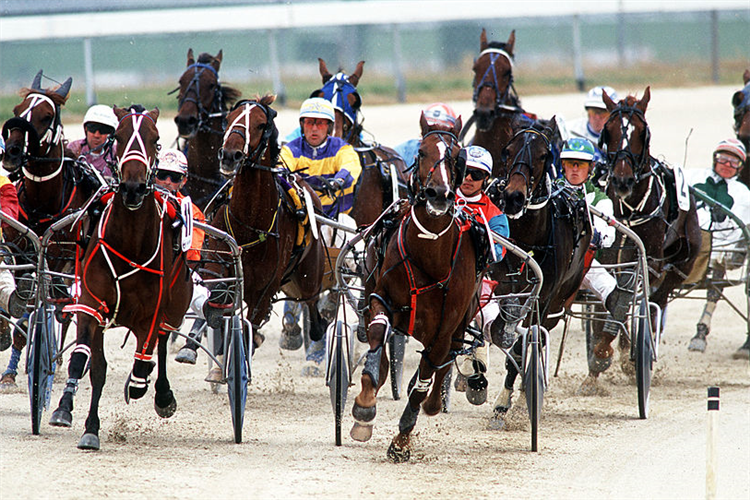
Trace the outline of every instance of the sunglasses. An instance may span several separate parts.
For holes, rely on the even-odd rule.
[[[110,135],[114,133],[114,129],[112,127],[102,124],[91,122],[85,125],[86,131],[90,133],[99,133],[103,135]]]
[[[739,169],[742,163],[740,159],[720,153],[715,155],[715,162],[727,165],[735,169]]]
[[[475,169],[468,169],[467,172],[467,177],[471,178],[472,180],[477,181],[483,180],[488,177],[489,174],[483,171]]]
[[[562,159],[562,166],[566,168],[589,168],[592,163],[584,160],[567,159]]]
[[[156,172],[156,178],[161,181],[166,181],[168,180],[173,183],[180,183],[185,177],[185,175],[179,173],[168,171],[160,170]]]

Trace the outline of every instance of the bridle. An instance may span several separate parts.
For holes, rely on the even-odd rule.
[[[153,180],[156,168],[156,157],[149,158],[146,146],[141,134],[141,127],[146,118],[156,126],[154,121],[147,113],[133,112],[122,117],[119,121],[118,129],[127,118],[131,118],[133,133],[125,144],[123,152],[116,165],[116,172],[118,183],[121,181],[123,165],[127,162],[134,161],[140,162],[146,167],[147,185],[148,191],[153,190],[154,183]],[[157,151],[161,147],[157,144]]]
[[[607,161],[607,170],[610,175],[617,161],[627,162],[632,169],[636,184],[651,174],[649,149],[650,141],[650,131],[645,119],[644,112],[634,106],[621,105],[611,112],[609,119],[605,124],[599,139],[599,149],[608,143],[609,135],[607,129],[608,125],[615,120],[619,120],[621,131],[620,140],[616,150],[608,150],[606,155]],[[633,124],[633,116],[637,116],[642,121],[644,126],[642,151],[638,154],[633,153],[630,142],[632,133],[630,129]]]
[[[241,165],[235,174],[236,175],[245,167],[273,171],[278,170],[271,167],[261,165],[260,162],[265,154],[270,144],[273,133],[275,129],[274,119],[277,113],[271,108],[257,101],[251,100],[244,100],[237,103],[232,110],[233,111],[241,107],[241,111],[233,120],[226,129],[224,135],[222,144],[226,144],[227,140],[234,134],[239,135],[243,140],[243,160]],[[256,107],[261,109],[266,116],[267,120],[262,133],[261,139],[256,147],[250,152],[250,146],[251,136],[249,132],[250,128],[250,118],[252,111]],[[224,158],[224,149],[223,147],[218,150],[218,158],[221,163]]]
[[[528,194],[523,209],[517,214],[507,216],[513,218],[521,217],[527,210],[537,210],[543,208],[548,202],[551,197],[551,189],[550,168],[553,161],[552,143],[548,137],[540,131],[533,128],[525,128],[514,134],[503,152],[503,156],[507,159],[508,149],[512,143],[522,137],[524,142],[520,149],[516,152],[510,168],[501,184],[501,189],[505,189],[512,175],[521,175],[524,179]],[[534,187],[536,180],[534,176],[533,154],[530,148],[535,137],[539,137],[544,141],[545,149],[544,166],[541,174],[547,179],[544,185],[546,189],[536,197],[532,197]]]
[[[488,66],[481,78],[476,83],[473,94],[472,101],[476,105],[481,89],[485,87],[489,87],[495,91],[495,103],[494,112],[499,113],[506,111],[515,112],[521,110],[515,105],[517,98],[513,84],[513,59],[511,55],[503,49],[499,48],[490,47],[481,52],[476,60],[478,60],[485,55],[489,55],[490,61]],[[501,93],[497,70],[495,64],[501,57],[506,59],[511,67],[508,72],[509,82],[503,93]]]
[[[345,73],[339,72],[328,80],[319,91],[313,93],[323,92],[323,97],[331,102],[335,109],[339,110],[351,124],[347,127],[346,122],[342,128],[344,132],[343,139],[350,143],[357,138],[358,130],[362,128],[359,119],[360,115],[361,99],[354,85],[350,83],[349,78]],[[355,95],[355,104],[353,105],[349,102],[348,97],[353,94]]]
[[[208,122],[212,119],[217,118],[223,118],[227,115],[223,103],[223,93],[219,78],[218,72],[210,64],[200,63],[193,63],[186,68],[186,72],[192,69],[194,70],[193,76],[185,89],[178,94],[178,110],[181,109],[185,102],[194,102],[198,110],[198,119],[197,130],[215,133],[222,133],[225,124],[223,122],[220,130],[212,128]],[[210,110],[206,108],[200,98],[200,78],[205,70],[208,70],[215,76],[216,84]],[[190,96],[191,90],[195,95],[195,97]]]
[[[458,138],[451,132],[440,130],[434,130],[426,133],[423,137],[422,141],[428,137],[433,135],[437,135],[444,147],[444,152],[433,164],[430,168],[426,179],[423,183],[419,174],[421,168],[422,158],[418,155],[414,165],[409,184],[409,190],[414,205],[427,202],[427,197],[425,192],[431,180],[433,175],[440,165],[444,163],[450,163],[450,168],[458,170],[458,162],[453,160],[451,153],[454,147],[460,144]],[[451,188],[454,192],[463,180],[462,176],[458,171]]]

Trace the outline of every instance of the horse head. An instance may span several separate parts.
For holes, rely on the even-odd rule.
[[[179,137],[190,138],[203,129],[211,130],[207,122],[212,118],[221,117],[226,110],[227,105],[235,101],[239,97],[240,92],[230,87],[221,84],[218,73],[223,57],[221,49],[215,57],[207,53],[200,54],[197,63],[194,58],[192,49],[188,49],[187,58],[187,68],[179,79],[178,96],[178,113],[174,120],[177,126]]]
[[[504,190],[503,195],[505,207],[505,211],[508,216],[520,216],[528,206],[533,194],[540,188],[540,184],[548,181],[554,157],[553,145],[559,134],[554,116],[547,125],[538,121],[530,127],[519,130],[513,137],[502,152],[499,171],[499,178],[504,180]],[[545,192],[544,197],[549,196],[549,192]]]
[[[334,76],[330,73],[324,60],[319,58],[319,69],[322,79],[323,87],[311,93],[310,97],[321,97],[331,101],[334,107],[336,118],[332,135],[336,137],[344,138],[348,143],[356,143],[362,126],[358,123],[358,117],[362,102],[359,94],[356,89],[362,74],[364,61],[360,61],[351,75],[347,75],[340,69]]]
[[[645,114],[650,97],[650,87],[647,87],[642,98],[638,100],[633,96],[628,96],[616,104],[604,91],[603,96],[605,105],[610,113],[610,117],[603,128],[599,141],[599,148],[606,146],[607,156],[607,168],[610,182],[617,196],[624,199],[631,195],[635,186],[644,174],[650,173],[650,155],[649,151],[650,139],[650,131],[645,118]]]
[[[63,129],[60,116],[60,107],[64,105],[68,98],[73,78],[68,78],[63,84],[53,88],[42,89],[41,82],[44,71],[40,70],[34,79],[30,88],[22,89],[23,101],[13,108],[14,118],[9,119],[3,126],[2,135],[5,142],[6,151],[3,160],[3,165],[7,171],[13,172],[24,166],[28,166],[28,160],[49,158],[53,152],[57,152],[61,160],[62,153]],[[46,165],[49,169],[58,167],[47,162]]]
[[[474,111],[477,129],[481,131],[487,131],[491,129],[497,115],[505,105],[517,105],[517,99],[512,93],[513,71],[513,49],[515,41],[515,30],[511,32],[507,42],[488,42],[486,32],[483,28],[480,38],[480,54],[474,63],[473,100],[475,107]]]
[[[455,199],[455,192],[463,180],[465,165],[461,165],[458,158],[461,147],[457,138],[461,130],[462,124],[460,116],[456,121],[455,125],[449,130],[441,127],[430,127],[423,113],[420,119],[422,139],[418,153],[415,168],[410,177],[409,188],[415,204],[424,203],[428,214],[434,217],[444,216],[453,206]]]
[[[222,146],[219,151],[220,169],[222,175],[231,178],[238,174],[244,166],[272,165],[280,152],[277,143],[278,131],[274,123],[276,112],[270,106],[275,100],[275,95],[268,95],[252,100],[244,100],[236,104],[227,117],[228,125],[224,133]]]
[[[732,103],[734,110],[734,129],[737,137],[744,145],[747,151],[750,151],[750,69],[746,69],[743,75],[743,79],[745,86],[742,90],[737,91],[732,98]]]
[[[159,135],[156,125],[156,121],[159,115],[158,108],[146,112],[141,106],[135,105],[125,110],[114,106],[114,112],[120,122],[114,134],[117,144],[116,155],[118,159],[117,173],[119,178],[118,192],[122,195],[123,204],[130,210],[136,210],[140,208],[146,196],[152,188],[151,184],[157,156]]]

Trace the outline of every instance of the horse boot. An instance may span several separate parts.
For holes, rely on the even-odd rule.
[[[611,365],[613,355],[614,351],[611,345],[619,333],[620,325],[626,321],[629,310],[633,292],[616,286],[608,296],[605,301],[605,306],[612,317],[606,320],[598,341],[589,356],[588,362],[590,371],[597,374],[606,371]]]
[[[352,410],[352,415],[354,419],[354,425],[350,431],[350,435],[355,441],[364,442],[368,441],[371,437],[377,412],[377,406],[367,407],[363,407],[357,404],[356,398]],[[380,363],[383,350],[383,343],[376,348],[368,350],[365,360],[365,364],[362,373],[362,377],[367,376],[370,378],[373,386],[376,390],[379,386],[380,372]]]
[[[467,377],[467,382],[466,396],[469,403],[478,406],[486,403],[488,388],[488,382],[485,374],[487,370],[488,352],[488,344],[476,347],[475,353],[475,357],[472,361],[472,365],[473,373]]]
[[[700,352],[705,352],[707,345],[707,336],[710,331],[710,325],[712,316],[721,297],[720,293],[712,288],[707,289],[707,300],[702,314],[696,326],[696,334],[690,341],[688,348],[689,351]]]
[[[197,350],[198,346],[195,341],[199,341],[202,334],[201,330],[206,323],[206,321],[200,318],[195,320],[190,332],[188,335],[189,339],[186,343],[180,350],[175,357],[176,362],[195,365],[197,360]]]
[[[737,359],[750,360],[750,334],[749,332],[744,343],[732,356],[733,359]]]
[[[494,404],[493,413],[489,423],[489,428],[492,430],[503,430],[506,424],[505,420],[508,412],[512,405],[512,401],[513,387],[509,388],[504,386],[501,392],[498,396]]]
[[[125,400],[129,405],[130,399],[140,399],[146,394],[150,380],[149,381],[149,376],[153,370],[156,364],[152,361],[146,361],[136,360],[133,368],[126,381],[125,388]],[[137,371],[139,375],[135,375]]]
[[[522,317],[523,311],[518,298],[512,298],[504,299],[497,317],[487,325],[489,328],[489,335],[493,344],[503,349],[509,349],[513,344],[516,337],[516,328]]]
[[[217,329],[223,327],[223,318],[225,311],[234,307],[233,298],[233,291],[229,285],[225,283],[218,283],[211,291],[208,299],[203,306],[202,311],[209,327]]]
[[[284,305],[284,315],[282,321],[282,331],[279,340],[279,345],[281,349],[293,351],[300,349],[304,341],[302,334],[302,330],[299,324],[300,309],[301,305],[297,303],[286,301]]]

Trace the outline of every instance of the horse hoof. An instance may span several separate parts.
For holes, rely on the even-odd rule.
[[[0,380],[0,393],[7,393],[14,392],[18,387],[16,383],[16,375],[13,373],[5,373]]]
[[[609,357],[600,357],[593,355],[589,356],[588,360],[589,370],[594,373],[598,374],[603,372],[607,370],[611,365],[612,361],[611,353]]]
[[[367,423],[372,423],[376,416],[377,411],[376,406],[370,407],[361,407],[355,402],[352,409],[352,414],[355,420],[360,422]]]
[[[80,440],[78,444],[78,448],[84,450],[100,450],[100,442],[99,438],[96,434],[90,433],[85,433]]]
[[[66,410],[58,409],[53,412],[50,419],[49,425],[59,427],[64,427],[68,428],[72,426],[72,413]]]
[[[371,438],[373,430],[373,425],[362,424],[355,422],[350,432],[350,437],[356,441],[363,442],[367,441]]]
[[[471,404],[479,406],[485,403],[487,399],[488,387],[488,382],[486,378],[481,372],[477,374],[474,374],[468,377],[467,382],[466,397]]]
[[[599,390],[598,387],[598,378],[590,374],[583,382],[579,388],[576,392],[576,396],[593,396],[597,394]]]
[[[488,429],[497,431],[505,429],[506,425],[505,419],[508,409],[503,407],[497,407],[493,410],[493,414],[488,424]]]
[[[393,440],[389,446],[387,453],[387,457],[394,463],[402,463],[406,462],[410,460],[410,447],[408,443],[408,437],[405,444],[403,445],[398,444],[397,441],[400,441],[399,436],[396,436]]]
[[[456,378],[454,384],[454,389],[458,392],[466,392],[467,386],[467,377],[459,372],[458,374],[457,372]]]
[[[176,399],[173,397],[170,403],[163,407],[159,406],[155,400],[154,407],[157,414],[162,418],[169,418],[175,414],[177,406]]]

